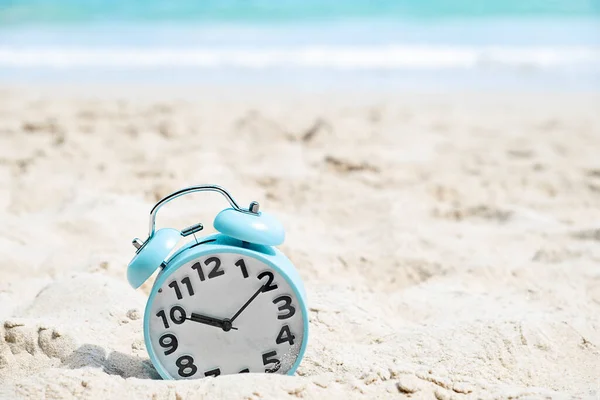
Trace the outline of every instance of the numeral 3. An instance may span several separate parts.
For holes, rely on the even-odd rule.
[[[273,303],[277,305],[277,303],[281,302],[285,303],[278,307],[279,312],[280,311],[287,311],[287,313],[282,315],[278,315],[277,319],[286,319],[292,317],[295,313],[295,309],[296,308],[291,305],[292,301],[291,297],[286,295],[283,295],[278,297],[273,300]]]

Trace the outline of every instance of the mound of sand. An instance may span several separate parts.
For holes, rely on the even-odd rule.
[[[161,92],[162,99],[134,90],[99,96],[4,89],[0,95],[0,397],[5,398],[247,398],[387,398],[396,397],[454,399],[489,398],[593,397],[600,395],[600,157],[599,99],[591,95],[531,96],[527,95],[365,96],[274,95],[261,98],[241,97],[193,98]],[[161,381],[149,361],[143,342],[142,315],[150,282],[136,292],[126,284],[125,267],[133,255],[130,239],[145,234],[147,212],[156,200],[174,190],[197,183],[219,183],[245,204],[253,199],[282,219],[288,234],[282,249],[300,269],[308,291],[311,332],[306,357],[294,377],[249,374],[181,382]],[[208,227],[215,213],[224,207],[219,196],[179,200],[178,206],[165,208],[158,225],[183,227],[202,220]]]

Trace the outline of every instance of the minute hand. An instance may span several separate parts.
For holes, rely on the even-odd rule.
[[[234,315],[230,320],[231,322],[232,323],[257,296],[263,291],[264,287],[265,286],[261,286],[250,298]]]

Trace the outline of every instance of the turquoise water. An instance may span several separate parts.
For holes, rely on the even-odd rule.
[[[490,87],[572,88],[600,91],[600,1],[427,1],[239,0],[202,1],[130,0],[38,0],[16,1],[0,0],[0,82],[61,81],[109,81],[130,82],[295,84],[319,87],[333,83],[387,87]]]
[[[453,18],[512,17],[587,17],[600,15],[600,0],[524,0],[484,1],[462,0],[455,1],[441,0],[416,1],[410,0],[211,0],[55,0],[1,0],[0,5],[0,24],[46,23],[62,23],[85,22],[102,20],[119,21],[183,21],[258,22],[301,21],[355,19]]]

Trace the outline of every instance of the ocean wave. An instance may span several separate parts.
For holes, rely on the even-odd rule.
[[[292,48],[274,47],[238,48],[178,48],[124,47],[12,47],[0,46],[0,68],[96,68],[240,68],[255,69],[278,68],[303,68],[349,70],[443,69],[454,68],[463,69],[483,67],[542,68],[592,66],[600,65],[600,48],[588,46],[551,47],[451,46],[386,45],[370,46],[310,46],[306,45]]]

